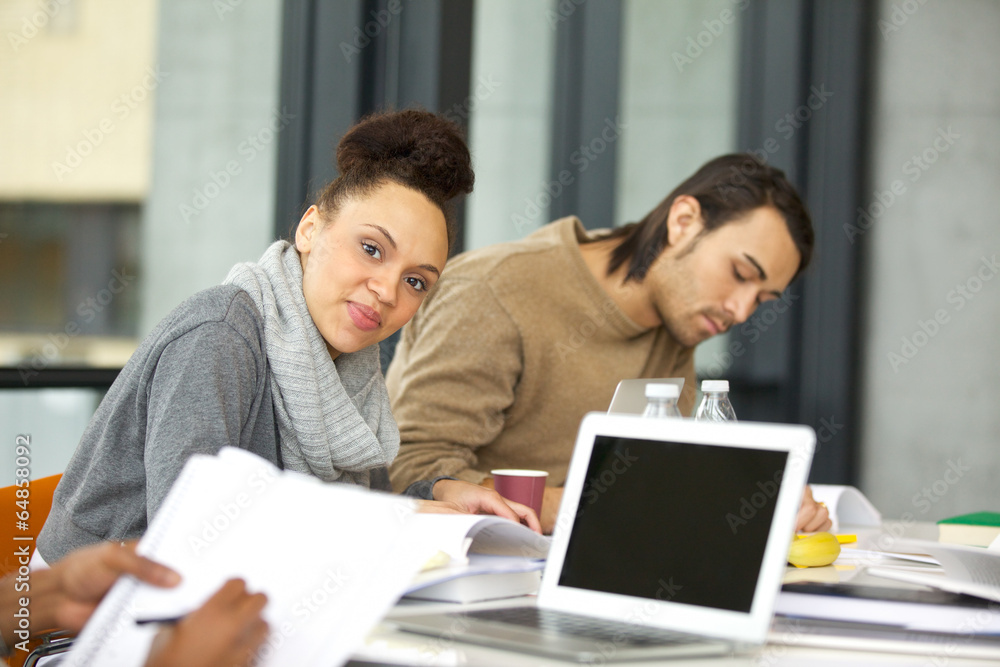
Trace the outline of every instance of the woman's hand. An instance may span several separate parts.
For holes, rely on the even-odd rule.
[[[477,514],[493,514],[516,522],[523,523],[536,532],[542,532],[538,517],[531,508],[503,498],[494,490],[460,480],[439,480],[433,488],[434,501],[425,501],[420,504],[420,512],[431,512]]]
[[[796,532],[808,532],[825,531],[832,527],[832,523],[828,509],[825,505],[814,500],[810,486],[806,486],[804,491],[800,509],[797,516],[796,525]]]

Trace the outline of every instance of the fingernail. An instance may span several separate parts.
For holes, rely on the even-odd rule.
[[[162,584],[166,586],[174,586],[180,583],[182,577],[176,572],[169,569],[164,569],[159,577]]]

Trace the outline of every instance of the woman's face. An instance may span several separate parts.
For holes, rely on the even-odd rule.
[[[444,268],[448,248],[445,216],[424,194],[393,182],[386,182],[370,194],[347,200],[335,214],[326,221],[316,206],[310,207],[298,225],[295,238],[303,269],[303,290],[307,308],[334,359],[341,353],[354,352],[385,339],[409,321]]]

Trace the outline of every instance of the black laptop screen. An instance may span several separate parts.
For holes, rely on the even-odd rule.
[[[749,613],[775,508],[777,493],[788,457],[787,452],[597,436],[559,582],[564,586]]]

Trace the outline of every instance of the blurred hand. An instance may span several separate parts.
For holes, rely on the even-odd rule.
[[[796,532],[809,532],[824,531],[832,528],[832,522],[830,518],[829,512],[826,506],[815,501],[810,487],[806,486],[804,491],[800,509],[797,516],[796,525]]]
[[[541,517],[540,517],[542,532],[547,535],[551,535],[554,531],[555,526],[564,491],[563,487],[546,487],[544,492]]]
[[[268,626],[261,614],[268,600],[263,593],[249,594],[242,579],[231,579],[224,584],[202,607],[188,615],[176,624],[161,631],[154,640],[145,667],[214,667],[218,665],[254,665],[257,651],[268,636]]]
[[[435,501],[425,501],[420,506],[420,512],[454,512],[470,514],[494,514],[526,525],[535,532],[541,532],[541,526],[535,512],[527,506],[503,498],[494,489],[458,480],[440,480],[434,485],[433,492]]]
[[[107,542],[82,548],[67,555],[53,565],[47,576],[43,570],[36,575],[53,577],[54,589],[51,601],[54,626],[78,632],[90,617],[98,604],[120,575],[127,574],[152,585],[171,588],[180,582],[180,576],[172,570],[135,553],[136,541],[123,545],[113,542]],[[32,601],[46,606],[49,601],[36,599]]]

